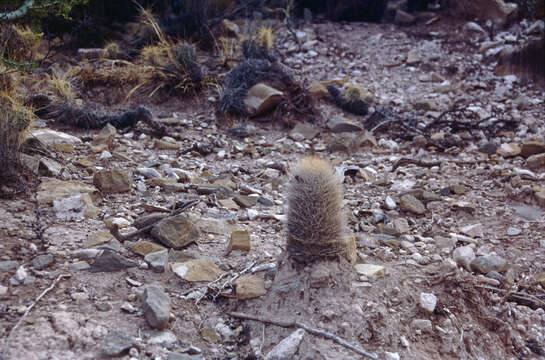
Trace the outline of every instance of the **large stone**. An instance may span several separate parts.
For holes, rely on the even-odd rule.
[[[216,279],[224,273],[219,267],[210,261],[205,259],[197,259],[179,263],[175,263],[171,264],[172,271],[183,279],[185,280],[194,282],[199,281],[212,281]]]
[[[421,59],[420,55],[418,51],[414,49],[413,49],[408,52],[406,61],[407,65],[414,65],[418,64],[421,60]]]
[[[407,195],[403,195],[400,199],[400,207],[402,210],[411,212],[417,214],[421,215],[425,214],[426,210],[426,209],[421,201],[419,200],[414,196],[410,194],[405,194]]]
[[[62,143],[74,145],[77,144],[82,144],[82,140],[80,138],[61,132],[56,131],[49,129],[38,129],[29,131],[25,138],[25,142],[29,138],[33,137],[37,139],[41,142],[48,147],[53,145]]]
[[[170,298],[160,286],[156,285],[151,285],[146,287],[142,295],[142,304],[145,317],[151,327],[161,330],[167,328],[170,311]]]
[[[263,114],[275,108],[281,101],[283,96],[282,92],[262,83],[260,83],[251,87],[248,91],[246,98],[244,99],[244,103],[248,116],[253,117]]]
[[[477,257],[471,261],[470,266],[472,270],[485,274],[486,274],[492,271],[502,272],[506,270],[507,265],[507,261],[505,259],[494,253],[486,255]]]
[[[115,136],[117,132],[116,128],[109,123],[101,129],[101,131],[93,138],[92,143],[92,145],[95,146],[104,144],[109,149],[113,149],[113,145],[115,137]]]
[[[145,261],[149,264],[151,269],[156,272],[164,272],[167,264],[168,258],[168,251],[169,250],[166,249],[147,254],[144,258]]]
[[[266,294],[266,290],[264,284],[264,280],[260,277],[256,275],[243,275],[237,279],[234,284],[235,284],[236,297],[239,299],[246,299],[255,298]]]
[[[180,249],[197,240],[200,236],[200,232],[198,227],[190,218],[183,214],[180,214],[173,217],[170,217],[162,220],[152,227],[151,234],[165,246],[175,249]]]
[[[98,192],[97,187],[77,181],[65,181],[52,178],[41,178],[41,182],[38,188],[37,200],[41,204],[46,204],[51,205],[55,199],[56,200],[65,198],[75,193],[88,194],[93,198],[98,197]]]
[[[119,169],[115,169],[111,170],[103,170],[98,172],[94,174],[93,180],[93,184],[99,188],[101,192],[107,194],[127,192],[130,191],[131,185],[131,175],[130,171],[123,170]]]
[[[56,177],[60,176],[61,172],[63,171],[64,167],[63,165],[51,159],[47,158],[41,158],[38,163],[38,172],[41,176]]]
[[[540,141],[527,141],[522,143],[521,148],[520,154],[525,158],[527,158],[533,155],[545,153],[545,143]]]
[[[363,130],[363,127],[359,124],[355,122],[345,118],[341,116],[337,116],[330,120],[327,124],[328,128],[334,133],[347,132],[358,132]]]

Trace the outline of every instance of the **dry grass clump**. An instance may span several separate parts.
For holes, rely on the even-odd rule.
[[[274,45],[274,36],[272,30],[272,28],[263,26],[262,26],[258,29],[257,33],[256,38],[257,45],[258,44],[269,50],[273,49]]]
[[[54,73],[48,77],[47,81],[51,92],[58,101],[65,102],[72,102],[75,98],[75,92],[73,88],[72,81],[68,72],[63,73]]]
[[[106,44],[104,48],[106,57],[113,59],[117,58],[121,55],[121,51],[120,47],[118,43],[114,41],[111,41]]]
[[[168,58],[167,50],[165,47],[158,45],[146,45],[141,49],[140,56],[141,62],[145,65],[153,66],[158,67],[164,67],[169,63]]]
[[[15,61],[19,62],[32,60],[34,57],[40,41],[43,35],[42,33],[37,33],[27,27],[23,27],[10,24],[0,25],[0,57],[3,58],[4,62],[9,61]]]
[[[16,99],[14,93],[8,88],[0,89],[0,170],[0,183],[12,183],[17,181],[20,175],[22,167],[20,155],[20,149],[25,133],[29,127],[34,117],[33,112]]]

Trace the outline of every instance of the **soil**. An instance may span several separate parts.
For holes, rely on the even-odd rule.
[[[387,107],[402,117],[418,116],[425,122],[456,105],[471,107],[484,117],[498,113],[521,122],[517,130],[488,137],[480,130],[461,135],[458,144],[441,149],[379,131],[374,134],[379,145],[332,152],[327,146],[339,138],[324,123],[340,115],[361,124],[365,118],[345,113],[325,99],[316,104],[324,119],[313,124],[321,132],[312,140],[292,140],[283,124],[249,120],[254,133],[244,140],[227,135],[228,123],[216,122],[215,105],[219,95],[211,88],[193,98],[185,96],[152,98],[142,96],[114,105],[104,99],[122,99],[117,88],[80,89],[83,101],[96,103],[109,112],[145,104],[157,119],[176,118],[181,122],[171,130],[184,148],[212,143],[213,152],[204,156],[194,151],[158,150],[152,137],[117,133],[112,158],[100,160],[87,143],[75,147],[74,153],[59,153],[57,160],[65,164],[72,178],[92,184],[91,170],[74,165],[77,160],[89,156],[94,162],[93,168],[130,169],[166,164],[186,170],[195,178],[231,177],[239,189],[246,184],[258,190],[272,205],[255,204],[251,209],[229,210],[219,205],[215,196],[199,195],[190,186],[182,193],[167,192],[148,179],[136,179],[129,193],[102,195],[97,201],[99,216],[79,221],[59,221],[52,206],[35,205],[31,188],[28,195],[0,201],[0,261],[16,261],[29,272],[23,284],[11,284],[16,268],[0,272],[0,284],[8,288],[6,295],[0,295],[0,344],[6,348],[6,359],[102,359],[103,344],[110,331],[117,330],[137,339],[137,344],[119,358],[160,359],[190,346],[197,347],[205,359],[259,359],[296,329],[230,317],[229,312],[236,311],[272,319],[291,319],[328,332],[383,359],[545,359],[545,291],[537,276],[545,271],[545,213],[532,188],[543,184],[543,167],[524,173],[519,169],[529,169],[525,157],[486,156],[477,149],[489,141],[498,145],[535,139],[544,142],[545,128],[543,88],[533,82],[493,75],[494,64],[483,60],[476,41],[462,31],[465,22],[442,16],[434,22],[402,27],[390,24],[320,22],[304,25],[299,29],[315,36],[314,55],[297,49],[288,31],[279,28],[276,43],[286,65],[295,70],[297,79],[303,83],[341,78],[355,80],[374,93],[375,107]],[[108,231],[103,220],[115,216],[133,222],[150,205],[170,209],[178,202],[199,197],[200,202],[185,212],[198,218],[224,220],[228,225],[222,233],[203,231],[199,240],[183,249],[184,256],[207,259],[236,275],[250,264],[275,263],[285,255],[285,234],[281,216],[284,212],[283,188],[290,175],[271,168],[271,162],[289,169],[301,156],[313,153],[328,159],[336,166],[358,170],[344,173],[344,197],[349,229],[357,241],[357,262],[384,266],[384,271],[375,276],[360,276],[345,259],[322,261],[304,267],[281,261],[275,269],[255,273],[264,280],[266,295],[244,301],[232,293],[216,297],[212,292],[197,301],[192,290],[205,284],[185,281],[168,269],[160,274],[149,269],[143,258],[131,251],[132,240],[120,243],[113,239],[109,245],[139,266],[114,272],[72,271],[71,266],[79,260],[75,254],[99,231]],[[176,338],[175,342],[154,344],[149,340],[158,334],[143,316],[138,299],[146,285],[160,284],[171,299],[171,318],[167,328]],[[455,247],[470,246],[478,256],[494,252],[508,263],[501,283],[458,265],[452,260]],[[364,357],[330,340],[306,332],[293,359],[356,359]],[[401,195],[411,193],[422,199],[423,191],[437,194],[421,215],[399,208]],[[227,251],[230,229],[246,229],[251,235],[251,251]],[[68,274],[36,304],[7,342],[7,335],[31,304],[61,274]],[[87,139],[99,133],[46,123],[47,127]],[[44,253],[52,254],[55,261],[43,270],[35,270],[31,260]],[[441,163],[427,168],[410,163],[393,169],[397,160],[405,157]],[[421,293],[434,293],[438,303],[431,313],[420,306]],[[421,80],[433,73],[439,74],[452,89],[443,93],[437,90],[441,83]],[[41,212],[42,240],[31,229],[36,223],[35,210]],[[415,49],[422,59],[413,65],[406,65],[406,55]],[[465,226],[480,223],[479,234],[463,236]],[[383,206],[388,195],[395,199],[397,208],[389,210]],[[406,227],[400,232],[388,231],[399,218]],[[279,291],[283,282],[296,283],[300,287]],[[512,295],[517,291],[533,301],[522,301]],[[128,303],[137,309],[132,313],[121,309]],[[137,190],[136,182],[145,182],[146,191]],[[521,207],[531,213],[531,217],[521,215]],[[309,281],[319,274],[322,282]],[[151,234],[139,238],[153,241]],[[523,105],[514,100],[528,98]],[[417,103],[428,103],[423,111]],[[394,237],[373,235],[382,232]]]

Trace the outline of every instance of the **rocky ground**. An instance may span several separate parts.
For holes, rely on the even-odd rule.
[[[272,122],[249,121],[247,138],[232,137],[215,117],[216,94],[211,90],[195,99],[172,99],[146,103],[158,121],[169,127],[171,136],[159,139],[107,127],[98,131],[79,130],[38,121],[33,132],[53,153],[55,158],[27,158],[44,175],[30,195],[0,201],[0,335],[4,359],[91,359],[107,357],[134,359],[356,359],[364,356],[317,334],[260,321],[243,320],[228,314],[234,311],[275,321],[294,320],[330,333],[383,359],[545,359],[545,186],[545,128],[543,87],[515,75],[495,75],[496,56],[502,48],[528,35],[529,22],[520,23],[492,37],[478,25],[423,12],[415,25],[319,22],[303,25],[297,32],[301,49],[285,29],[278,30],[276,43],[283,62],[296,71],[297,78],[305,83],[346,78],[368,88],[373,110],[385,107],[402,118],[417,118],[420,129],[454,106],[471,111],[481,119],[494,116],[521,122],[515,130],[492,134],[486,128],[450,134],[449,129],[435,129],[429,139],[419,135],[410,140],[379,127],[372,134],[363,130],[364,117],[347,114],[325,99],[318,100],[317,107],[324,118],[314,123],[299,123],[292,131]],[[297,159],[310,153],[330,160],[343,180],[349,228],[357,243],[356,265],[325,261],[302,269],[276,271],[285,246],[284,186]],[[294,291],[289,276],[308,275],[311,287]],[[167,217],[149,232],[126,238],[128,234],[162,217]],[[108,230],[117,227],[121,230],[117,240]],[[272,348],[289,335],[290,344]]]

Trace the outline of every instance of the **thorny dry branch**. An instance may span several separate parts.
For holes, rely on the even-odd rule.
[[[255,315],[251,315],[239,312],[229,312],[228,314],[233,317],[241,319],[257,321],[287,328],[294,327],[302,329],[309,333],[327,338],[332,340],[340,345],[353,351],[370,359],[378,360],[378,357],[374,354],[368,352],[354,345],[349,343],[337,336],[329,332],[311,327],[303,323],[293,320],[292,321],[286,320],[274,320]]]

